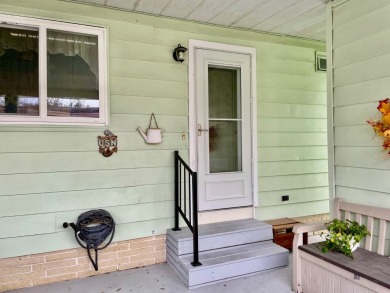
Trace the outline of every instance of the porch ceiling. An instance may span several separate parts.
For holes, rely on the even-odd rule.
[[[152,14],[205,23],[272,33],[292,36],[316,40],[325,41],[326,37],[326,3],[330,0],[77,0],[77,2],[81,2],[113,8],[127,10],[135,12]]]

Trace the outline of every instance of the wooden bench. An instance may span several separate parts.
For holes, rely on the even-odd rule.
[[[354,252],[355,259],[354,260],[342,254],[329,252],[325,254],[321,252],[319,245],[303,245],[303,233],[312,232],[325,229],[325,223],[305,224],[299,224],[294,227],[293,258],[293,291],[298,293],[325,292],[329,293],[344,292],[371,292],[390,293],[390,259],[385,254],[385,247],[387,228],[387,224],[390,220],[390,209],[356,204],[345,202],[338,198],[334,202],[333,215],[339,219],[353,219],[360,223],[364,222],[372,236],[366,237],[365,242],[364,249],[360,248]],[[377,237],[377,249],[373,252],[373,239]],[[374,223],[378,223],[378,227],[374,231]],[[378,234],[373,232],[378,230]]]

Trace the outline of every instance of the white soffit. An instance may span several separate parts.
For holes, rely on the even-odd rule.
[[[164,16],[210,24],[214,24],[229,27],[247,29],[257,31],[291,36],[314,40],[325,41],[326,37],[326,3],[330,0],[77,0],[74,2],[79,2],[142,13]]]

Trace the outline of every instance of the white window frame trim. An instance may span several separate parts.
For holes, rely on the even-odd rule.
[[[40,116],[4,115],[0,115],[0,125],[56,125],[105,126],[109,126],[109,97],[108,92],[107,35],[107,28],[103,27],[78,24],[27,17],[10,15],[4,14],[0,14],[0,22],[11,25],[31,27],[39,29],[39,112]],[[41,52],[46,52],[46,33],[47,29],[51,29],[74,33],[88,34],[97,36],[98,40],[98,59],[99,81],[99,118],[81,117],[67,117],[47,116],[47,63],[46,54],[41,54]]]

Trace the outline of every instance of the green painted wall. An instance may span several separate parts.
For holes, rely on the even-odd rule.
[[[0,132],[3,139],[0,147],[0,258],[71,248],[77,246],[71,231],[62,228],[62,221],[75,221],[81,212],[94,208],[103,208],[112,213],[118,225],[115,241],[164,233],[173,223],[172,213],[173,187],[173,150],[178,149],[184,157],[188,156],[188,140],[181,140],[181,132],[188,132],[188,63],[179,64],[172,60],[172,50],[178,43],[187,46],[189,38],[255,47],[257,51],[259,205],[256,213],[258,218],[263,219],[324,213],[328,211],[326,118],[326,75],[314,72],[314,53],[316,49],[324,50],[324,43],[313,42],[156,17],[55,0],[1,0],[0,12],[109,27],[109,92],[111,107],[111,123],[109,128],[119,137],[119,153],[105,159],[97,151],[97,136],[102,135],[104,128],[44,126],[0,126]],[[159,125],[164,128],[163,143],[159,145],[146,145],[136,131],[138,126],[147,127],[151,111],[156,113]],[[282,204],[280,197],[285,194],[290,194],[290,202]]]
[[[369,119],[379,119],[381,115],[377,109],[378,101],[389,97],[390,89],[389,77],[390,55],[390,44],[388,36],[390,36],[390,21],[387,17],[383,18],[383,23],[379,24],[373,20],[382,18],[390,12],[390,3],[386,1],[375,1],[375,5],[371,5],[362,0],[353,0],[335,9],[333,18],[334,36],[333,46],[334,54],[333,62],[334,70],[334,117],[336,196],[358,203],[376,205],[390,208],[389,182],[386,178],[390,175],[390,161],[387,154],[382,148],[382,140],[374,135],[373,129],[365,122]]]
[[[390,183],[388,179],[390,175],[390,157],[382,148],[382,139],[375,137],[373,130],[365,121],[369,119],[379,119],[381,115],[377,109],[378,101],[390,97],[390,80],[389,76],[390,58],[390,20],[388,16],[390,12],[390,2],[386,0],[373,1],[357,0],[352,0],[334,9],[333,17],[333,39],[334,95],[333,99],[334,109],[335,187],[335,195],[348,201],[357,203],[390,208]],[[390,240],[386,244],[386,252],[390,255]],[[390,239],[390,228],[386,237]]]

